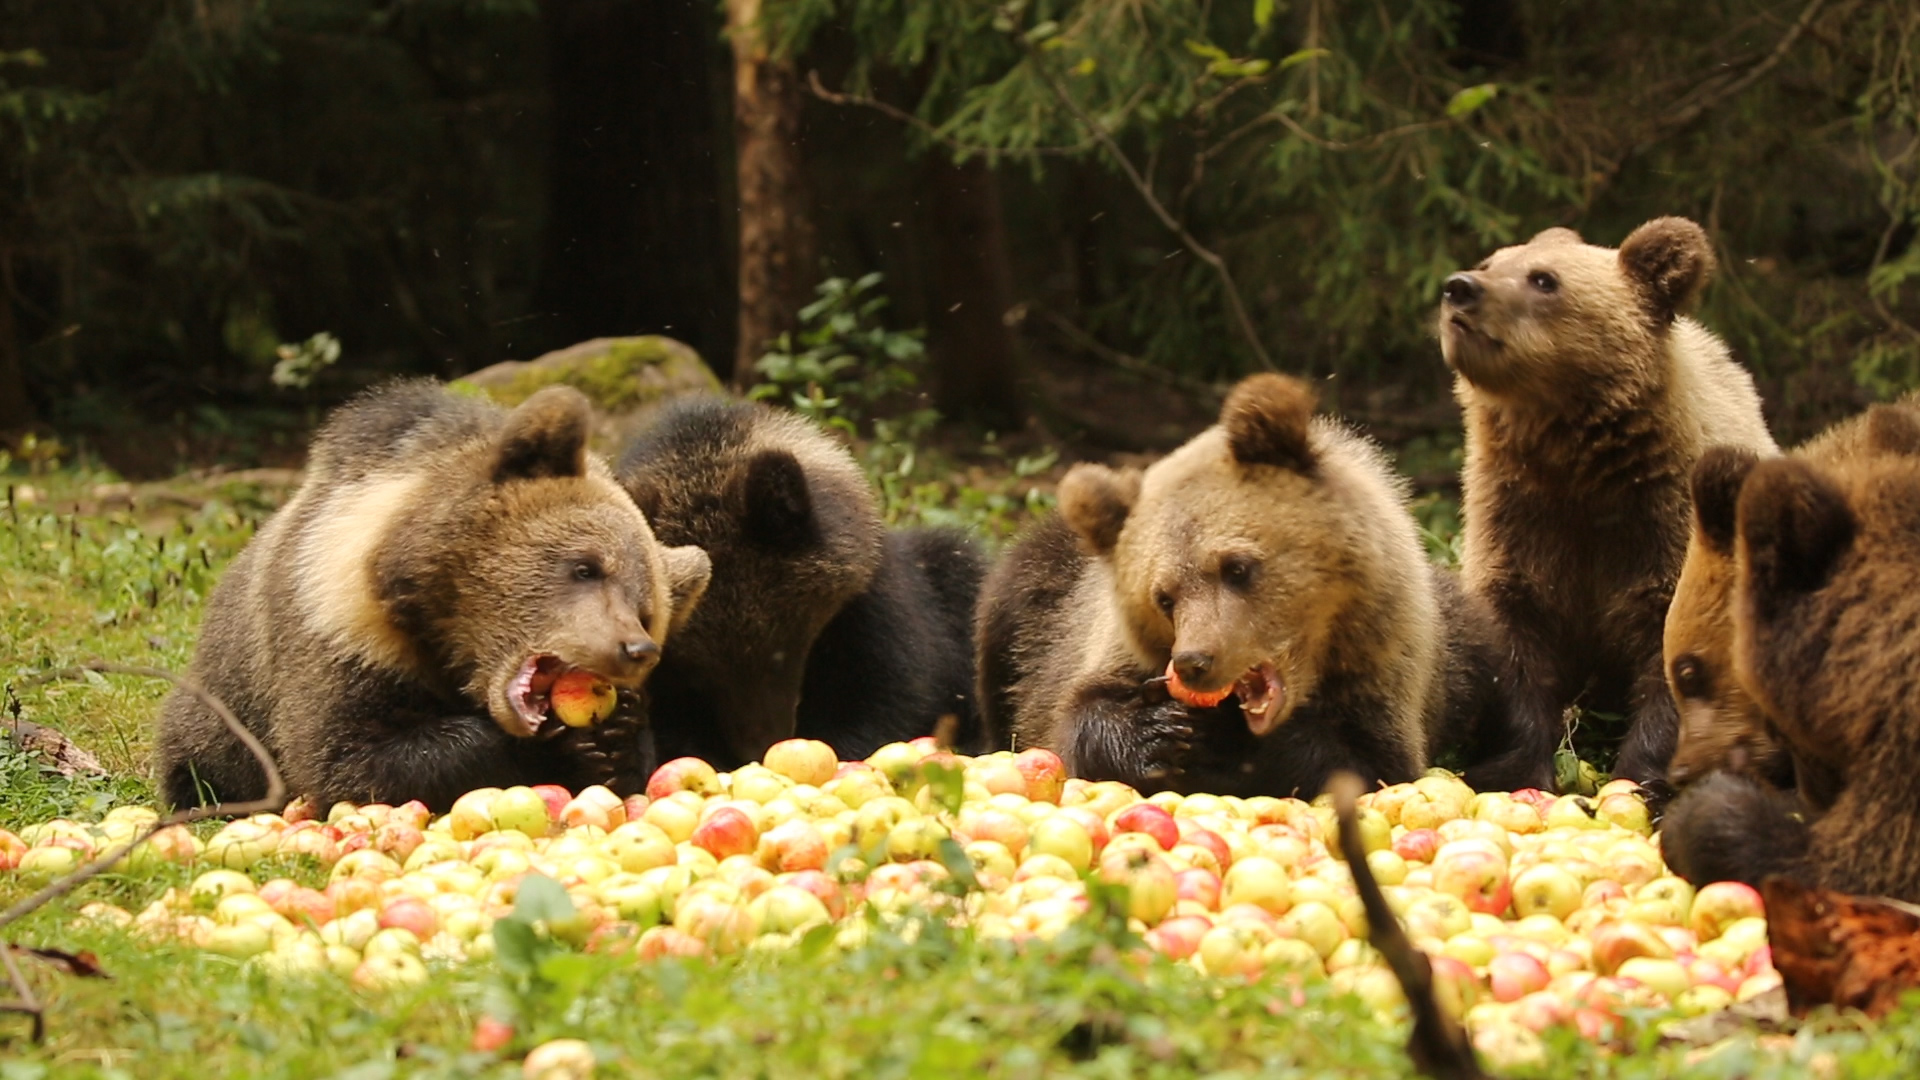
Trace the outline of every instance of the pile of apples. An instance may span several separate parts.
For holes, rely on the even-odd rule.
[[[165,861],[205,868],[187,887],[170,889],[137,913],[95,902],[79,913],[153,939],[178,939],[287,976],[334,971],[369,991],[422,982],[433,968],[491,956],[493,921],[508,914],[526,874],[543,873],[566,888],[577,913],[543,931],[585,949],[633,951],[643,958],[784,950],[825,924],[841,946],[857,946],[877,923],[931,916],[969,925],[980,938],[1049,939],[1083,916],[1104,882],[1150,950],[1214,976],[1329,981],[1389,1015],[1401,1007],[1400,986],[1368,943],[1365,914],[1337,845],[1330,801],[1159,794],[1144,798],[1126,784],[1069,779],[1059,758],[1045,749],[964,758],[925,740],[887,745],[865,761],[841,762],[825,743],[788,739],[730,775],[689,757],[661,765],[642,794],[624,800],[600,786],[573,793],[555,786],[476,789],[436,819],[420,804],[307,806],[231,821],[204,842],[182,826],[163,829],[126,858],[135,867]],[[1438,995],[1499,1061],[1523,1060],[1538,1052],[1538,1031],[1569,1024],[1596,1041],[1619,1036],[1622,1016],[1645,1006],[1698,1015],[1777,987],[1759,894],[1734,882],[1695,889],[1666,871],[1634,785],[1615,780],[1592,798],[1532,791],[1475,793],[1455,776],[1435,769],[1416,781],[1375,790],[1359,799],[1358,822],[1370,869],[1416,945],[1431,957]],[[151,825],[153,810],[119,807],[95,825],[56,820],[0,836],[0,868],[37,880],[64,873]],[[331,870],[324,889],[249,876],[266,857],[306,854]]]

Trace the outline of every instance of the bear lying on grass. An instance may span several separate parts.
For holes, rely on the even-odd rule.
[[[1450,735],[1478,735],[1491,748],[1509,741],[1499,727],[1507,711],[1488,679],[1501,649],[1489,619],[1474,620],[1469,602],[1429,563],[1399,480],[1374,444],[1329,419],[1314,418],[1311,391],[1296,379],[1265,374],[1243,381],[1226,400],[1219,423],[1141,474],[1081,464],[1060,485],[1060,516],[1045,520],[1014,546],[988,579],[979,616],[980,700],[991,732],[1021,748],[1040,746],[1059,753],[1076,776],[1123,780],[1144,790],[1314,796],[1335,769],[1350,769],[1370,781],[1412,781]]]
[[[583,668],[622,688],[640,687],[673,629],[693,610],[709,579],[709,560],[698,547],[663,548],[603,463],[587,455],[588,403],[570,388],[544,389],[510,412],[423,381],[392,384],[338,410],[314,439],[304,483],[232,563],[210,600],[190,675],[230,707],[273,755],[292,795],[331,801],[422,801],[439,810],[476,786],[542,783],[643,785],[647,768],[631,722],[575,730],[548,714],[547,692],[562,673]],[[194,696],[177,691],[162,706],[156,750],[161,793],[175,806],[264,796],[265,776],[251,755]]]
[[[713,399],[676,406],[634,440],[621,457],[620,480],[665,543],[700,545],[713,558],[713,584],[649,685],[652,727],[662,756],[697,755],[725,769],[758,759],[771,743],[798,735],[827,742],[844,759],[860,759],[886,743],[934,733],[943,716],[958,722],[952,733],[962,750],[981,749],[973,691],[971,620],[985,561],[973,539],[954,529],[887,530],[865,475],[842,444],[802,417],[764,406]]]
[[[1913,709],[1920,689],[1920,458],[1870,454],[1829,470],[1793,457],[1754,464],[1737,498],[1732,659],[1737,676],[1791,755],[1797,770],[1806,767],[1830,779],[1831,806],[1808,806],[1792,795],[1736,773],[1717,772],[1685,789],[1662,825],[1662,848],[1671,867],[1691,881],[1738,880],[1756,885],[1774,873],[1838,891],[1920,901],[1920,810],[1913,796],[1913,777],[1920,766],[1920,720]]]
[[[1462,573],[1465,586],[1493,609],[1513,644],[1504,672],[1525,736],[1508,758],[1528,786],[1548,788],[1567,706],[1576,704],[1633,718],[1613,772],[1646,784],[1662,779],[1676,740],[1677,719],[1661,659],[1666,610],[1687,548],[1689,472],[1709,446],[1726,445],[1765,455],[1776,454],[1750,377],[1712,333],[1680,314],[1706,285],[1715,264],[1711,246],[1700,226],[1681,218],[1659,218],[1636,229],[1617,250],[1586,244],[1570,229],[1550,229],[1447,279],[1438,331],[1465,416]]]

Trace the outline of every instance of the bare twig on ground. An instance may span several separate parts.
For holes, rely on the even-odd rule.
[[[1432,968],[1425,954],[1412,946],[1367,865],[1365,848],[1358,830],[1356,802],[1365,785],[1353,773],[1339,772],[1328,781],[1339,823],[1339,844],[1365,908],[1371,945],[1382,955],[1400,983],[1414,1019],[1408,1046],[1409,1055],[1419,1072],[1436,1080],[1486,1080],[1464,1029],[1445,1012],[1434,994]]]
[[[133,849],[163,829],[215,817],[237,816],[279,810],[287,803],[284,781],[276,762],[258,738],[237,719],[225,703],[192,680],[159,668],[98,662],[35,675],[33,683],[75,678],[85,671],[165,679],[195,697],[210,709],[258,761],[267,779],[267,794],[256,800],[183,809],[160,818],[130,840],[110,850],[0,912],[0,931],[121,862]],[[43,1008],[20,973],[11,948],[0,948],[0,961],[20,1000],[0,1003],[0,1011],[22,1012],[32,1017],[34,1040],[39,1041],[44,1033]]]

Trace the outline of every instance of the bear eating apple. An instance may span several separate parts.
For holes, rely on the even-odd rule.
[[[1507,712],[1490,677],[1499,651],[1497,640],[1447,574],[1429,564],[1401,482],[1372,443],[1332,420],[1314,417],[1311,390],[1294,378],[1261,374],[1241,382],[1227,398],[1219,423],[1142,473],[1082,464],[1062,480],[1059,513],[1029,531],[988,578],[979,615],[980,699],[991,729],[1005,741],[1052,749],[1078,777],[1121,780],[1143,789],[1314,796],[1334,769],[1349,768],[1370,780],[1411,781],[1447,739],[1469,737],[1495,751],[1511,740],[1500,727]]]
[[[303,485],[232,563],[212,596],[191,670],[192,678],[226,703],[273,754],[291,795],[308,795],[318,803],[420,800],[441,810],[472,788],[555,782],[578,788],[597,782],[637,790],[650,770],[638,725],[615,721],[580,728],[553,716],[552,691],[576,671],[613,686],[637,689],[651,672],[671,631],[691,613],[709,579],[709,560],[698,547],[663,547],[602,462],[587,453],[589,405],[576,390],[542,389],[510,411],[421,380],[381,387],[335,412],[314,440]],[[176,689],[162,708],[156,742],[163,795],[176,806],[260,798],[266,779],[255,760],[198,698]]]

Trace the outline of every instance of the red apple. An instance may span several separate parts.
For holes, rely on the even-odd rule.
[[[1662,959],[1673,958],[1673,950],[1652,928],[1642,923],[1620,920],[1602,922],[1589,935],[1596,968],[1604,975],[1613,975],[1626,960],[1641,956]]]
[[[1196,902],[1209,910],[1219,910],[1222,891],[1222,881],[1219,875],[1208,869],[1195,867],[1176,872],[1176,896],[1178,900],[1188,900]]]
[[[1192,819],[1176,817],[1175,821],[1179,834],[1179,844],[1192,844],[1206,849],[1213,853],[1214,861],[1223,873],[1230,868],[1233,860],[1232,853],[1225,840],[1213,831],[1194,823]]]
[[[1028,826],[1015,815],[990,807],[977,810],[963,809],[958,825],[958,831],[969,841],[991,841],[1001,844],[1017,860],[1025,850],[1029,833]]]
[[[1067,771],[1062,760],[1050,750],[1034,747],[1020,752],[1015,758],[1015,764],[1025,779],[1027,799],[1038,802],[1059,803],[1067,780]]]
[[[1513,1002],[1528,994],[1547,988],[1552,976],[1541,961],[1526,952],[1516,951],[1497,954],[1488,965],[1490,986],[1495,1000],[1502,1002]]]
[[[532,790],[540,796],[547,808],[549,823],[560,821],[561,814],[565,807],[574,797],[573,793],[566,787],[556,784],[532,784]]]
[[[780,875],[779,883],[803,889],[818,898],[826,907],[832,918],[837,921],[845,914],[847,898],[846,892],[838,882],[820,870],[803,870]]]
[[[584,728],[594,726],[612,715],[617,702],[617,692],[612,684],[592,672],[576,668],[564,672],[554,680],[549,691],[549,701],[553,715],[569,728]]]
[[[644,794],[629,795],[623,802],[624,821],[636,821],[641,819],[651,802],[648,796]]]
[[[1093,852],[1096,857],[1103,851],[1110,838],[1110,832],[1103,816],[1086,806],[1062,807],[1055,815],[1078,822],[1087,833],[1093,846]]]
[[[1119,812],[1112,820],[1112,829],[1117,832],[1140,832],[1152,836],[1160,845],[1163,850],[1169,851],[1180,842],[1180,830],[1174,817],[1163,808],[1148,802],[1139,802]]]
[[[1027,790],[1027,780],[1010,756],[995,756],[974,759],[967,771],[967,778],[970,782],[977,783],[990,794],[1015,794],[1025,798]]]
[[[303,795],[291,801],[282,811],[282,816],[287,822],[292,823],[318,819],[319,813],[317,803],[309,796]]]
[[[1495,847],[1476,840],[1451,842],[1435,853],[1432,869],[1435,890],[1460,898],[1472,911],[1495,915],[1505,912],[1511,902],[1511,888],[1506,861]]]
[[[470,1045],[471,1050],[482,1053],[494,1053],[505,1049],[511,1042],[514,1036],[514,1029],[511,1023],[488,1014],[484,1014],[476,1021]]]
[[[759,837],[756,850],[756,859],[759,865],[769,871],[786,872],[823,869],[829,852],[825,840],[819,829],[806,820],[794,818],[774,827]]]
[[[720,786],[717,774],[711,765],[699,758],[681,757],[669,761],[658,767],[649,779],[646,794],[650,800],[658,801],[677,791],[691,791],[703,796],[720,793]]]
[[[1432,828],[1408,829],[1393,841],[1392,850],[1408,863],[1431,863],[1439,846],[1439,838],[1437,832]]]
[[[722,806],[715,810],[693,830],[690,839],[693,844],[709,852],[717,859],[723,859],[730,855],[754,853],[757,847],[758,835],[753,821],[742,811],[732,806]]]
[[[1434,995],[1439,1004],[1457,1021],[1477,1002],[1480,989],[1478,977],[1472,968],[1463,962],[1450,956],[1440,955],[1429,957]]]
[[[650,960],[668,956],[683,957],[695,957],[705,955],[708,950],[704,942],[672,926],[653,926],[641,933],[633,951],[640,960]]]
[[[1198,949],[1205,934],[1212,928],[1212,924],[1202,917],[1191,915],[1181,915],[1166,919],[1148,931],[1145,937],[1149,945],[1156,951],[1173,960],[1183,960],[1193,955]]]
[[[379,910],[378,918],[381,928],[396,927],[410,931],[422,942],[429,940],[438,931],[438,918],[433,909],[420,899],[409,896],[400,896],[389,901]]]
[[[1177,897],[1177,885],[1173,871],[1161,855],[1142,849],[1112,851],[1101,858],[1098,875],[1107,883],[1124,886],[1128,893],[1127,914],[1151,926],[1159,922],[1173,905]]]

